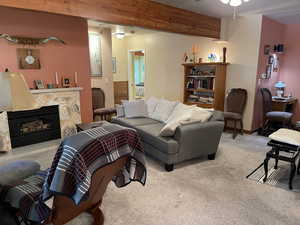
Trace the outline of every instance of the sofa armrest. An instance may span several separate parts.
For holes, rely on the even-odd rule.
[[[220,140],[224,127],[224,121],[210,121],[203,123],[195,123],[183,125],[179,126],[176,130],[175,134],[174,139],[178,141],[180,147],[179,151],[185,151],[181,154],[188,154],[186,155],[197,154],[202,155],[209,154],[213,154],[217,152],[218,147]]]

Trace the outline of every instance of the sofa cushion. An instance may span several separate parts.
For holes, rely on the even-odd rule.
[[[169,101],[164,99],[161,99],[157,105],[153,113],[151,118],[162,122],[166,122],[173,111],[175,107],[178,103],[178,102]]]
[[[148,114],[149,117],[151,118],[154,112],[157,105],[160,100],[154,97],[150,97],[152,98],[149,98],[146,102]]]
[[[177,141],[172,138],[166,137],[161,137],[160,134],[161,129],[166,125],[163,123],[157,123],[155,124],[150,124],[136,127],[137,130],[141,137],[142,141],[147,143],[147,144],[151,145],[161,152],[168,154],[174,154],[178,153],[179,149],[179,146]]]
[[[268,137],[276,141],[285,143],[297,146],[300,146],[300,132],[298,131],[282,128],[277,131],[273,133]]]
[[[131,101],[123,100],[122,103],[124,107],[125,116],[126,118],[130,118],[143,117],[148,116],[147,107],[144,100],[137,100]]]
[[[117,104],[116,107],[117,117],[125,117],[125,113],[124,106],[122,105]]]
[[[150,118],[145,117],[135,118],[116,118],[116,117],[112,119],[112,122],[124,126],[132,128],[137,128],[135,127],[149,124],[156,124],[161,122],[154,120]]]

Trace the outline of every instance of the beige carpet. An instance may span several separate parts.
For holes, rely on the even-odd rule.
[[[236,140],[232,140],[230,134],[224,134],[222,139],[216,161],[209,161],[205,159],[200,159],[177,165],[172,173],[165,172],[162,165],[152,159],[148,159],[148,177],[146,186],[144,187],[138,183],[134,183],[122,189],[117,189],[113,183],[109,185],[103,204],[106,225],[236,225],[300,225],[300,194],[267,185],[258,184],[245,178],[263,159],[268,148],[266,146],[267,138],[249,135],[238,136]],[[9,160],[20,158],[34,159],[48,167],[55,152],[48,146],[43,146],[43,150],[33,151],[36,146],[29,149],[26,157],[19,149]],[[82,215],[81,217],[73,221],[68,225],[87,225],[88,215]],[[0,156],[0,164],[9,161]]]

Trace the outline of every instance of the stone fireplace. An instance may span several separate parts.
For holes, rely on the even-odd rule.
[[[28,145],[61,138],[61,134],[59,112],[59,108],[58,104],[53,106],[46,106],[39,109],[13,112],[7,112],[10,133],[11,145],[12,148]]]
[[[56,107],[59,116],[60,136],[62,138],[72,135],[76,133],[76,124],[81,123],[80,100],[80,92],[82,88],[79,87],[75,88],[66,88],[52,89],[30,90],[42,112],[46,109],[45,111],[54,110],[52,109]],[[11,150],[11,149],[20,145],[15,145],[14,140],[15,130],[14,132],[15,127],[9,125],[9,121],[15,113],[23,115],[22,112],[30,114],[31,109],[26,111],[14,112],[4,112],[0,114],[0,152],[7,152]],[[29,120],[21,125],[19,132],[30,133],[34,134],[40,131],[48,132],[53,129],[57,129],[58,126],[49,125],[46,119],[42,117],[39,119],[33,120]],[[27,144],[27,138],[25,134],[21,142]],[[35,137],[41,141],[37,142],[45,141],[43,136]],[[59,138],[59,134],[52,134],[53,139],[55,137]],[[10,138],[12,134],[13,138]],[[54,119],[55,116],[52,115]]]

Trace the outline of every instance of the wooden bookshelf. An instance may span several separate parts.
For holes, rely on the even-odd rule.
[[[184,68],[184,103],[190,105],[196,105],[200,107],[207,108],[212,108],[223,111],[224,109],[225,89],[227,64],[223,63],[186,63],[188,64],[183,64]]]

